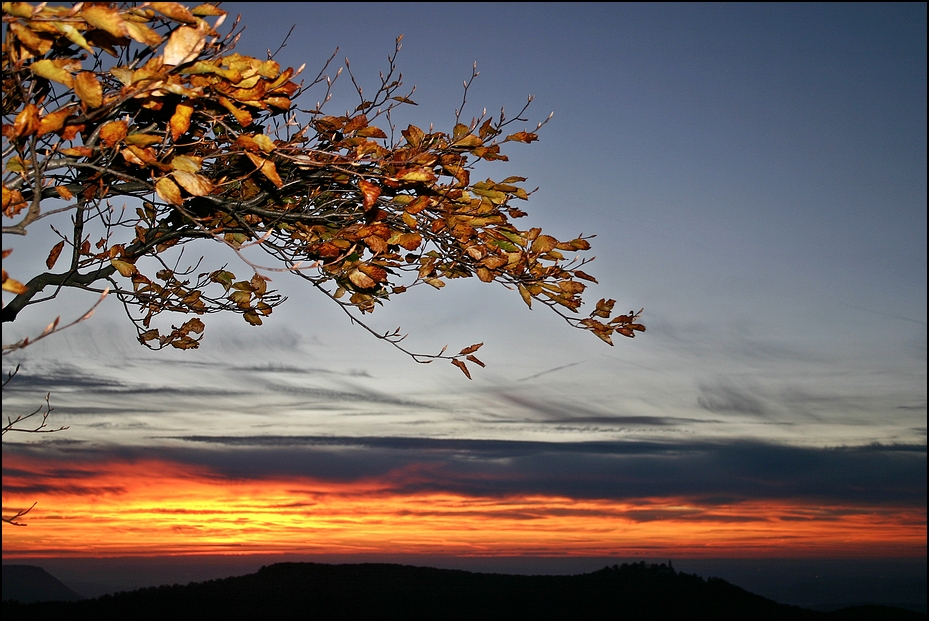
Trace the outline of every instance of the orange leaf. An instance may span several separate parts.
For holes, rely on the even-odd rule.
[[[112,121],[105,124],[100,128],[99,138],[107,147],[111,147],[118,143],[125,138],[128,132],[128,124],[124,119],[117,121]]]
[[[41,118],[36,133],[40,136],[60,130],[71,113],[71,106],[65,106]]]
[[[246,152],[246,155],[252,162],[264,175],[267,178],[278,187],[283,187],[283,182],[277,171],[274,163],[250,152]]]
[[[54,266],[58,259],[62,251],[65,242],[62,240],[53,247],[50,252],[47,258],[46,263],[48,269],[51,270]]]
[[[172,139],[173,141],[177,141],[179,137],[186,133],[189,128],[192,114],[194,109],[190,103],[179,103],[176,107],[175,112],[169,121]]]
[[[462,361],[458,359],[452,359],[451,363],[461,369],[468,379],[472,379],[469,371],[467,368],[466,364]]]
[[[180,188],[172,180],[167,177],[162,177],[156,182],[155,187],[156,192],[162,199],[168,203],[179,206],[183,204],[183,200],[181,195]]]
[[[74,86],[75,92],[87,108],[99,108],[103,102],[103,88],[93,72],[87,71],[82,71],[76,75]]]

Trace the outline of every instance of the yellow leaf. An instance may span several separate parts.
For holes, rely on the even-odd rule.
[[[202,162],[201,157],[181,155],[174,157],[171,161],[171,168],[174,170],[185,171],[191,173],[196,173],[200,170]]]
[[[76,93],[87,108],[99,108],[103,102],[103,88],[93,72],[87,71],[81,71],[75,78],[74,88]]]
[[[53,22],[54,27],[73,43],[85,50],[92,55],[94,54],[93,50],[88,44],[86,40],[74,26],[68,23],[55,21],[57,22]]]
[[[148,4],[158,12],[174,20],[190,24],[198,22],[196,18],[187,8],[176,2],[152,2]]]
[[[65,186],[57,186],[54,188],[61,198],[65,200],[71,200],[73,197],[73,195],[69,189]]]
[[[226,15],[226,12],[214,5],[208,4],[201,4],[191,10],[191,14],[198,16],[219,16]]]
[[[526,287],[522,285],[518,285],[518,290],[522,298],[529,308],[531,309],[532,302],[532,298],[530,293]]]
[[[81,15],[88,24],[105,31],[117,38],[126,36],[128,33],[123,19],[120,15],[118,10],[106,6],[85,4],[81,11]]]
[[[34,62],[30,67],[31,71],[37,75],[46,79],[58,82],[69,88],[73,88],[74,84],[74,80],[70,72],[58,63],[52,60],[44,59]]]
[[[163,137],[150,134],[133,134],[126,136],[125,141],[127,144],[143,148],[150,146],[154,144],[159,144],[163,142]]]
[[[122,276],[129,277],[137,273],[136,267],[131,263],[119,259],[111,258],[110,262]]]
[[[174,66],[195,60],[205,45],[207,33],[206,28],[194,28],[183,26],[176,29],[171,35],[164,49],[164,64]],[[158,4],[175,4],[173,3],[154,3]]]
[[[408,168],[400,171],[397,175],[397,180],[416,182],[429,182],[434,181],[436,177],[432,170],[425,168]]]
[[[193,196],[205,196],[210,194],[213,190],[213,185],[211,181],[201,175],[181,170],[176,170],[171,173],[177,183]]]
[[[162,42],[162,37],[146,25],[141,23],[126,21],[125,26],[129,37],[141,44],[146,45],[153,48],[157,48]]]
[[[167,177],[162,177],[156,182],[155,187],[156,193],[166,202],[178,206],[182,205],[183,201],[179,187],[172,180]]]
[[[2,290],[10,292],[17,295],[27,292],[28,288],[20,282],[7,276],[7,272],[3,269],[2,274]]]

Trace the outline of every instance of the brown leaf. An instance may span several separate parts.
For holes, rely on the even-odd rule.
[[[358,183],[359,190],[362,192],[363,198],[363,210],[368,211],[376,202],[381,193],[381,188],[375,184],[362,179]]]
[[[47,268],[50,270],[53,268],[59,257],[61,253],[64,246],[65,242],[62,240],[55,245],[51,250],[47,258],[46,263]]]
[[[462,361],[458,359],[452,359],[451,363],[461,369],[468,379],[472,379],[469,371],[467,368],[466,364]]]
[[[558,242],[554,237],[547,235],[541,235],[532,242],[531,251],[534,253],[545,253],[554,249]]]
[[[71,114],[72,106],[68,105],[61,108],[41,118],[36,133],[40,137],[48,133],[57,132],[63,127],[66,120]]]
[[[592,276],[580,270],[574,270],[573,273],[575,277],[592,282],[597,283],[599,282]]]
[[[484,343],[482,342],[480,343],[474,344],[463,349],[458,354],[461,355],[471,354],[475,352],[482,347]]]
[[[485,363],[484,363],[474,356],[469,354],[466,358],[466,359],[482,367],[486,367]]]
[[[531,143],[533,141],[538,140],[537,134],[522,131],[507,136],[504,142],[509,141],[515,141],[527,143]]]

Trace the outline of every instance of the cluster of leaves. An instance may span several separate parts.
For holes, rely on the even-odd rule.
[[[470,377],[465,360],[484,365],[473,355],[480,343],[454,354],[420,355],[402,349],[400,330],[380,335],[358,319],[392,296],[423,284],[441,289],[449,279],[473,277],[516,289],[530,308],[534,301],[549,306],[573,326],[590,331],[608,343],[613,333],[630,337],[644,329],[634,312],[612,316],[613,300],[601,300],[588,318],[577,318],[585,281],[596,282],[572,254],[591,247],[584,236],[562,242],[537,228],[519,229],[511,221],[527,215],[513,203],[529,199],[521,177],[471,182],[475,163],[507,160],[500,147],[507,142],[531,143],[539,138],[534,131],[505,131],[524,114],[529,102],[514,118],[482,116],[464,124],[458,111],[450,133],[410,127],[397,132],[390,115],[399,106],[414,105],[395,67],[400,38],[373,96],[366,96],[345,62],[360,101],[354,109],[336,117],[323,112],[335,79],[325,74],[332,58],[308,85],[295,83],[299,70],[235,53],[237,22],[225,37],[217,32],[227,13],[211,3],[189,9],[172,1],[127,5],[81,2],[70,7],[15,2],[3,4],[3,199],[4,233],[25,234],[28,226],[54,213],[70,212],[72,226],[49,252],[46,271],[22,284],[4,272],[3,289],[17,295],[3,310],[3,321],[12,321],[23,307],[52,298],[62,286],[95,290],[106,280],[137,326],[140,342],[150,347],[196,348],[205,326],[198,316],[219,311],[237,312],[256,326],[284,299],[268,286],[268,272],[287,270],[299,275],[336,302],[361,326],[422,362],[448,358]],[[197,239],[215,239],[234,249],[254,273],[242,280],[225,267],[199,272],[199,265],[180,267],[180,246]],[[165,310],[196,316],[164,334],[151,321]],[[297,107],[298,97],[314,86],[325,90],[324,102],[309,110]],[[278,267],[261,267],[244,258],[243,247],[261,247]],[[137,199],[138,208],[110,205],[115,197]],[[66,207],[42,208],[47,198],[67,201]],[[52,271],[63,255],[67,257],[64,272]],[[37,297],[47,287],[56,293]]]

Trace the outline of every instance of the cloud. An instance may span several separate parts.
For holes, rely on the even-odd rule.
[[[218,479],[307,478],[337,482],[371,482],[399,493],[447,492],[474,495],[551,495],[582,499],[632,500],[660,496],[700,498],[708,504],[767,499],[805,499],[819,503],[854,503],[926,506],[926,446],[907,444],[827,448],[793,447],[753,441],[640,442],[558,442],[370,436],[218,436],[184,435],[160,439],[173,444],[159,447],[94,447],[11,444],[4,448],[10,455],[42,455],[46,460],[74,462],[74,468],[88,468],[114,460],[163,459],[213,471]]]

